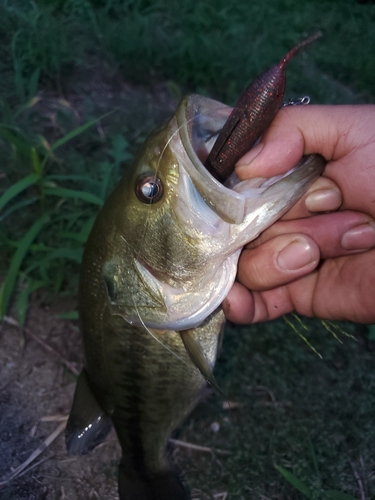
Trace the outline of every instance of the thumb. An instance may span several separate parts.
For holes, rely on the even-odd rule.
[[[242,180],[254,177],[270,177],[284,173],[294,166],[304,154],[319,153],[327,160],[337,159],[346,154],[350,144],[350,132],[357,123],[363,120],[361,106],[323,106],[319,105],[313,106],[305,106],[285,107],[280,110],[267,131],[263,136],[259,144],[240,159],[236,166],[235,171],[238,177]]]

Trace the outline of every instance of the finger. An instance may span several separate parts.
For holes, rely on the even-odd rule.
[[[258,322],[262,322],[277,318],[293,311],[293,304],[289,295],[287,287],[283,286],[264,292],[256,292],[248,290],[246,287],[236,282],[222,304],[223,310],[227,319],[238,324],[250,324]]]
[[[324,261],[320,267],[307,275],[286,285],[259,292],[250,291],[242,285],[236,283],[223,303],[223,309],[228,319],[236,323],[247,324],[272,320],[293,311],[306,316],[332,320],[348,320],[361,323],[375,324],[375,316],[374,299],[372,291],[375,280],[375,269],[373,265],[375,258],[375,248],[365,253],[351,256],[345,256]]]
[[[375,260],[375,248],[365,253],[325,260],[318,270],[303,278],[298,282],[288,284],[288,294],[294,310],[304,315],[320,317],[324,319],[347,320],[363,323],[375,323],[374,295],[375,269],[373,264]]]
[[[240,159],[236,166],[236,174],[241,180],[259,176],[268,178],[285,172],[294,166],[304,154],[320,153],[328,160],[335,160],[348,153],[352,146],[351,139],[351,134],[358,133],[358,127],[361,131],[364,125],[363,111],[360,106],[315,106],[297,107],[286,107],[280,110],[259,144]]]
[[[313,214],[319,212],[326,212],[338,210],[340,208],[342,201],[341,191],[335,182],[325,177],[319,177],[300,200],[282,217],[282,220],[298,219],[311,216]]]
[[[286,221],[278,221],[262,233],[258,238],[247,245],[247,249],[262,247],[267,242],[278,237],[289,235],[291,242],[296,233],[310,237],[315,242],[319,249],[321,258],[325,259],[348,255],[369,250],[375,246],[375,221],[366,214],[359,212],[343,211],[333,213],[317,215],[309,218]]]
[[[320,267],[309,274],[285,286],[261,292],[262,302],[262,308],[254,308],[252,314],[254,322],[274,319],[283,314],[293,311],[306,316],[332,320],[347,320],[362,323],[375,323],[375,313],[373,291],[373,286],[375,279],[375,269],[373,265],[375,258],[375,248],[365,253],[325,260]],[[254,304],[257,303],[254,297]]]
[[[224,313],[227,319],[238,324],[248,324],[252,323],[254,318],[255,306],[253,293],[244,286],[237,282],[235,282],[231,290],[225,300],[223,301],[222,306]]]
[[[313,271],[320,261],[320,255],[319,248],[313,239],[308,236],[301,234],[283,234],[267,241],[260,246],[253,248],[245,248],[242,253],[238,265],[237,280],[249,289],[257,291],[269,289],[289,282]]]

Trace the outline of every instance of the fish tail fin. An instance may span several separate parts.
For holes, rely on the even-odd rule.
[[[139,474],[127,471],[121,463],[119,469],[119,494],[120,500],[189,500],[190,497],[184,487],[180,479],[176,473],[169,471],[153,475]]]

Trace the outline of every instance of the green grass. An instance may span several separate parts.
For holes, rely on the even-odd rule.
[[[228,326],[221,355],[215,373],[219,384],[228,400],[241,405],[234,410],[222,410],[223,399],[215,396],[196,411],[183,429],[179,438],[193,443],[229,451],[230,455],[178,452],[179,463],[194,487],[207,493],[213,490],[230,492],[229,499],[304,499],[294,479],[305,485],[306,497],[315,499],[340,498],[339,493],[344,493],[357,499],[361,498],[357,476],[361,479],[366,499],[375,498],[374,454],[375,430],[373,418],[375,403],[374,342],[368,341],[367,327],[349,324],[340,325],[349,333],[354,334],[357,340],[341,336],[342,345],[317,321],[304,319],[309,329],[307,336],[324,359],[318,357],[283,320],[241,328]],[[287,481],[274,466],[278,465],[293,475]],[[220,430],[214,434],[211,429],[212,421],[220,424]]]
[[[0,188],[1,224],[0,241],[5,257],[4,268],[29,227],[46,211],[52,210],[51,223],[36,238],[31,249],[40,249],[39,255],[55,255],[50,259],[38,259],[28,250],[17,268],[26,279],[42,282],[51,289],[72,288],[67,282],[72,278],[73,289],[77,270],[74,257],[66,269],[68,254],[83,244],[78,234],[95,213],[94,197],[104,199],[147,131],[162,118],[147,115],[148,98],[133,98],[140,88],[156,89],[164,84],[167,102],[189,91],[204,93],[233,104],[246,84],[262,71],[276,62],[297,42],[318,30],[323,31],[323,38],[301,52],[288,67],[286,99],[309,94],[314,102],[373,102],[375,97],[373,78],[375,71],[375,6],[343,1],[275,1],[229,3],[225,0],[211,0],[203,3],[190,1],[181,3],[176,0],[152,2],[144,0],[47,0],[35,2],[0,0],[0,54],[2,77],[0,100],[0,159],[6,173]],[[107,98],[100,104],[85,88],[96,74],[105,79],[118,78],[129,83],[133,95],[123,105],[120,96],[114,104]],[[117,107],[117,111],[100,123],[101,135],[93,128],[78,138],[75,131]],[[76,136],[55,155],[54,148],[72,133]],[[123,156],[114,160],[110,148],[122,147],[121,140],[126,142],[126,150],[115,153]],[[51,239],[67,250],[64,258],[51,243]],[[45,162],[46,172],[35,172],[37,161]],[[44,94],[54,97],[54,109],[49,109]],[[78,110],[75,102],[74,92],[78,92]],[[64,207],[65,217],[57,216]],[[111,91],[98,89],[107,96]],[[88,75],[82,84],[82,74]]]
[[[3,70],[8,76],[8,91],[12,87],[20,98],[29,97],[39,80],[63,87],[65,77],[77,65],[85,67],[91,55],[105,57],[129,81],[149,84],[170,79],[185,90],[201,90],[226,101],[234,101],[247,82],[276,61],[299,40],[320,29],[325,37],[293,62],[289,84],[290,92],[301,92],[301,88],[320,102],[344,101],[362,99],[372,100],[375,65],[372,55],[375,48],[375,14],[373,5],[360,5],[353,1],[337,0],[296,1],[292,0],[229,3],[225,0],[209,0],[205,2],[181,2],[174,0],[152,2],[145,0],[112,0],[91,2],[87,0],[41,1],[34,3],[1,0],[0,11],[4,20],[0,36],[11,50],[3,46]]]
[[[4,277],[0,298],[2,316],[14,302],[21,322],[25,321],[30,294],[41,286],[50,293],[76,293],[79,265],[83,246],[98,209],[150,130],[166,116],[165,108],[188,91],[201,93],[233,104],[245,86],[261,72],[277,62],[294,44],[320,29],[324,37],[302,51],[288,66],[286,99],[309,94],[314,103],[356,103],[375,102],[375,5],[345,0],[266,0],[259,2],[148,0],[0,0],[0,176],[0,276]],[[231,499],[299,499],[303,487],[307,498],[340,498],[340,493],[360,498],[359,476],[363,482],[366,499],[375,498],[373,445],[374,371],[374,332],[358,325],[345,325],[360,341],[344,338],[342,346],[317,322],[307,322],[312,330],[307,339],[323,357],[322,361],[283,321],[249,328],[228,329],[216,376],[229,400],[243,404],[238,410],[224,411],[218,398],[200,408],[181,432],[186,440],[232,451],[230,456],[179,453],[179,459],[192,485],[208,493],[216,488],[229,490]],[[215,434],[210,431],[211,421],[219,421],[221,430]],[[152,102],[159,103],[150,111]]]

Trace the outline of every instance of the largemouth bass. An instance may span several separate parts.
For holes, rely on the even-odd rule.
[[[78,380],[74,401],[66,432],[68,452],[79,454],[87,452],[103,440],[113,422],[123,452],[119,470],[119,492],[121,500],[186,500],[188,495],[166,452],[169,436],[180,425],[196,404],[207,380],[216,385],[212,373],[225,318],[220,306],[235,280],[237,263],[242,247],[284,214],[303,194],[324,168],[324,159],[316,154],[306,157],[288,174],[279,178],[241,181],[232,174],[224,186],[208,172],[204,164],[216,138],[231,112],[230,108],[216,101],[192,94],[181,102],[171,120],[148,138],[133,165],[126,173],[100,212],[86,245],[82,266],[79,294],[80,321],[85,345],[86,365]]]

